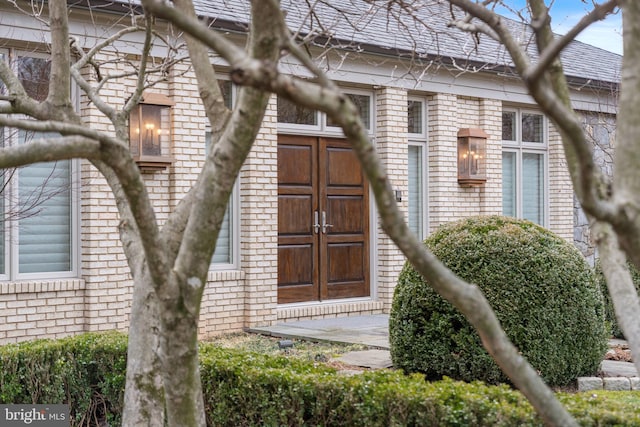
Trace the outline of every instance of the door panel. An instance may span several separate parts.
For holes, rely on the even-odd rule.
[[[301,194],[297,195],[281,194],[278,200],[278,211],[286,214],[278,216],[278,230],[282,230],[283,234],[292,235],[307,235],[311,234],[312,223],[309,219],[309,212],[313,212],[313,204],[312,195]]]
[[[279,185],[304,185],[312,188],[312,180],[315,173],[315,144],[307,138],[302,137],[298,140],[287,138],[288,144],[283,144],[278,146],[278,181]]]
[[[317,209],[318,198],[316,177],[317,175],[317,138],[285,136],[280,136],[278,147],[278,303],[286,303],[316,300],[319,294],[318,240],[314,227],[314,213]]]
[[[278,244],[278,302],[283,303],[369,296],[369,235],[368,187],[357,159],[346,141],[338,139],[280,135],[278,147]]]
[[[345,147],[336,147],[337,140],[325,140],[327,153],[325,158],[327,160],[325,165],[326,171],[326,185],[333,186],[361,188],[362,187],[364,178],[357,159],[349,146]]]
[[[359,163],[349,144],[345,140],[324,138],[320,142],[320,153],[327,153],[319,157],[319,170],[321,207],[327,211],[326,221],[332,225],[321,240],[320,251],[321,255],[320,266],[322,272],[326,272],[321,287],[321,299],[332,299],[352,297],[362,297],[370,295],[369,274],[369,198],[368,187]]]
[[[333,284],[337,284],[341,282],[348,283],[352,283],[362,281],[364,277],[362,261],[364,254],[364,246],[348,242],[346,243],[334,243],[328,246],[328,281]]]
[[[315,263],[314,248],[312,243],[307,244],[288,245],[284,244],[279,245],[278,254],[278,275],[279,281],[278,296],[285,302],[304,301],[314,297],[318,292],[318,285],[314,277],[315,273],[314,268]]]
[[[330,218],[333,225],[329,233],[333,236],[346,233],[351,234],[361,234],[365,233],[365,227],[363,203],[362,197],[356,196],[333,196],[328,198],[327,205],[328,218]]]

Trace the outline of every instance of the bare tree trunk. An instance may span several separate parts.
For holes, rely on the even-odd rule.
[[[165,422],[163,368],[159,355],[160,351],[159,322],[160,317],[159,302],[149,276],[145,271],[135,279],[128,342],[125,399],[122,422],[124,426],[163,426]]]
[[[163,366],[167,423],[171,426],[206,426],[203,397],[200,377],[198,353],[198,321],[199,311],[192,312],[187,305],[177,301],[174,303],[163,306],[163,311],[160,316],[162,325],[161,344],[161,357]],[[203,286],[198,278],[188,278],[187,286]]]
[[[94,165],[104,176],[114,195],[121,219],[119,227],[120,237],[133,279],[133,291],[128,340],[126,377],[122,425],[127,426],[163,426],[165,421],[164,392],[159,336],[160,330],[160,305],[153,283],[147,269],[143,251],[137,235],[138,230],[133,219],[118,179],[112,169],[102,162],[95,160]]]
[[[640,357],[635,357],[640,354],[640,308],[640,301],[634,284],[627,266],[627,257],[619,246],[617,236],[609,224],[596,222],[592,227],[599,251],[602,268],[606,279],[609,294],[613,302],[617,321],[620,327],[628,341],[636,369],[640,372]]]

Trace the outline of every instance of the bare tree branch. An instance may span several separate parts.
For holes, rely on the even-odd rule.
[[[103,49],[128,34],[143,30],[142,27],[134,26],[136,27],[128,27],[121,30],[97,44],[85,53],[75,38],[72,38],[70,42],[76,53],[80,55],[80,59],[76,63],[72,65],[70,71],[74,79],[91,101],[101,112],[114,121],[116,112],[114,108],[110,106],[98,96],[99,88],[94,89],[80,74],[80,70],[88,64],[91,64],[99,77],[99,65],[94,62],[94,56]]]
[[[113,137],[95,130],[86,126],[54,120],[32,120],[19,118],[14,116],[0,115],[0,126],[12,127],[37,132],[57,132],[64,135],[72,135],[81,136],[99,142],[101,147],[116,146],[127,148],[119,139]],[[0,151],[7,149],[3,147]]]
[[[130,112],[139,102],[145,87],[145,81],[147,64],[149,59],[152,40],[152,18],[149,16],[145,16],[145,37],[138,73],[138,78],[135,91],[125,104],[121,114],[126,116],[128,118]]]
[[[63,108],[72,110],[69,91],[71,87],[71,83],[69,70],[70,56],[69,31],[67,19],[67,4],[66,0],[50,0],[48,4],[49,8],[49,23],[51,30],[51,81],[56,83],[49,85],[49,90],[47,101],[55,106],[55,108]]]
[[[531,80],[538,80],[551,64],[554,61],[558,58],[562,50],[578,36],[582,31],[595,22],[604,19],[618,7],[618,0],[610,0],[603,4],[596,4],[591,12],[583,17],[579,22],[564,35],[554,39],[541,53],[536,64],[528,69],[522,77],[525,82]]]
[[[9,113],[21,113],[36,116],[40,114],[39,108],[39,104],[28,96],[22,84],[15,75],[6,61],[0,61],[0,79],[5,85],[10,98],[11,106]]]
[[[554,123],[563,135],[563,143],[566,155],[569,161],[571,175],[575,190],[585,210],[598,219],[620,223],[619,209],[600,197],[603,179],[593,161],[592,150],[586,140],[581,122],[571,108],[561,99],[557,95],[549,80],[541,77],[535,81],[525,81],[527,87],[542,109]],[[513,59],[518,75],[524,75],[531,67],[531,61],[524,49],[517,43],[507,28],[503,25],[499,16],[484,7],[469,0],[450,0],[451,3],[467,11],[493,28],[500,37],[503,44]],[[571,135],[571,138],[565,138],[566,135]]]
[[[37,139],[25,144],[4,148],[0,150],[0,168],[4,169],[28,165],[33,163],[72,159],[77,158],[96,159],[100,158],[100,144],[96,141],[80,136],[67,136],[69,137]]]

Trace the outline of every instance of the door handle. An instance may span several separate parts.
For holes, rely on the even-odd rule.
[[[314,233],[317,234],[318,234],[320,227],[319,220],[319,216],[318,211],[314,211],[314,225],[313,223]]]
[[[322,233],[326,234],[327,232],[327,228],[333,227],[333,224],[328,224],[326,218],[326,212],[324,211],[322,211]]]

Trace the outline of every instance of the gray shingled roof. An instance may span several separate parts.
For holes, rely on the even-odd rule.
[[[484,66],[502,71],[512,63],[501,44],[488,37],[482,35],[477,39],[473,36],[447,26],[451,19],[449,3],[439,0],[416,0],[405,2],[415,6],[413,11],[401,10],[396,7],[388,8],[386,1],[358,0],[282,0],[281,4],[287,12],[287,21],[292,31],[298,31],[302,34],[316,34],[315,43],[323,43],[330,39],[353,49],[395,56],[412,56],[427,59],[436,59],[448,64]],[[584,83],[595,82],[619,83],[622,56],[575,40],[567,47],[562,55],[566,74]],[[194,0],[197,13],[201,16],[213,19],[214,25],[244,28],[249,20],[249,0]],[[504,18],[506,23],[531,54],[535,51],[530,31],[526,25]]]

